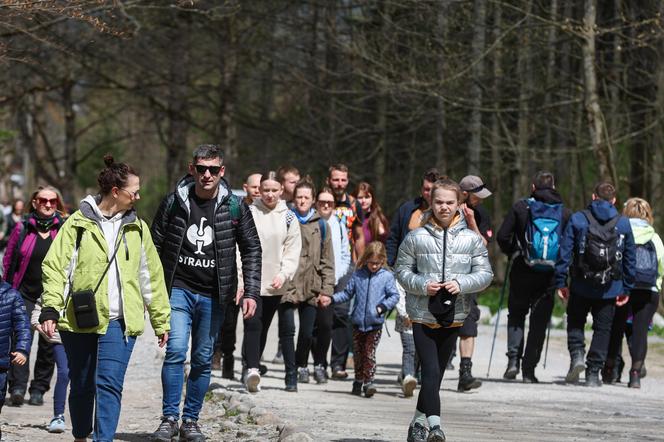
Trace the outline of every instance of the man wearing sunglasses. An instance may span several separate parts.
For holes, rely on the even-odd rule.
[[[177,436],[189,442],[205,441],[197,422],[209,384],[214,343],[223,320],[225,307],[235,297],[237,289],[236,246],[240,250],[244,289],[243,296],[237,300],[245,319],[252,317],[260,300],[261,258],[261,245],[252,216],[246,203],[231,193],[230,187],[223,177],[225,171],[222,152],[217,145],[200,145],[194,152],[188,175],[177,184],[176,189],[163,200],[154,219],[152,228],[154,241],[161,258],[170,295],[171,313],[171,331],[162,370],[163,414],[161,423],[153,436],[153,441],[170,441]],[[184,381],[184,365],[187,355],[190,335],[192,337],[191,364],[182,414],[182,427],[178,428],[181,398]]]

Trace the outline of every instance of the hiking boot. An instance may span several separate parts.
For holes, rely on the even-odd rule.
[[[599,368],[587,368],[585,374],[585,385],[588,387],[602,387],[602,382],[600,378]]]
[[[446,439],[444,434],[440,426],[436,425],[429,430],[429,432],[428,436],[426,440],[428,442],[445,442]]]
[[[310,375],[309,370],[307,367],[300,367],[298,370],[298,383],[309,383],[310,379]]]
[[[374,383],[373,382],[369,382],[363,386],[364,395],[366,398],[370,398],[376,393],[377,389]]]
[[[177,438],[179,432],[178,423],[177,419],[172,416],[164,416],[157,430],[153,433],[151,441],[156,442],[171,442],[175,438]]]
[[[584,356],[584,352],[576,352],[571,354],[571,358],[570,367],[565,379],[566,383],[578,383],[580,374],[585,370]]]
[[[199,426],[196,420],[190,419],[184,419],[180,430],[179,437],[180,435],[179,442],[204,442],[206,439],[201,431]]]
[[[472,363],[469,359],[463,358],[460,363],[458,389],[459,392],[470,391],[468,390],[479,388],[482,384],[482,382],[472,376]]]
[[[51,433],[63,433],[65,430],[65,419],[64,415],[58,415],[53,417],[50,423],[47,428],[48,432]]]
[[[223,361],[221,369],[222,371],[222,378],[231,380],[234,379],[234,358],[231,354],[231,356],[227,356],[223,358]]]
[[[22,406],[24,402],[25,390],[15,390],[11,392],[10,396],[10,400],[9,404],[13,406]]]
[[[210,366],[211,370],[217,370],[221,369],[221,364],[222,354],[220,350],[215,350],[213,354],[211,364]]]
[[[425,426],[421,425],[419,422],[409,424],[407,439],[407,442],[426,442],[427,440],[428,431]]]
[[[357,396],[361,396],[362,392],[362,382],[360,381],[354,381],[352,387],[351,395],[352,394]]]
[[[338,380],[345,379],[348,377],[348,373],[342,367],[338,366],[332,368],[332,379]]]
[[[628,386],[629,388],[633,388],[640,389],[640,370],[631,369],[629,373],[629,381]]]
[[[29,406],[30,405],[37,406],[42,406],[44,403],[43,397],[43,393],[39,391],[34,391],[30,393],[30,397],[28,401]]]
[[[327,383],[327,375],[325,367],[321,365],[318,365],[314,367],[314,380],[315,380],[317,384],[322,384]]]
[[[411,375],[406,375],[403,380],[401,384],[402,391],[404,395],[404,397],[412,397],[415,389],[417,385],[417,380]]]
[[[287,372],[285,376],[285,391],[290,392],[296,392],[298,391],[297,387],[298,379],[298,374],[297,370],[292,372]]]
[[[539,383],[539,381],[536,377],[534,368],[524,368],[522,372],[522,375],[523,383]]]
[[[255,393],[260,391],[260,383],[261,377],[258,369],[254,368],[247,369],[247,374],[245,380],[245,384],[247,391],[251,393]]]
[[[515,379],[519,372],[519,368],[520,362],[518,358],[514,357],[510,357],[508,360],[508,365],[505,372],[503,376],[504,379],[511,380]]]

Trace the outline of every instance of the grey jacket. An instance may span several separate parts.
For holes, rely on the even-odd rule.
[[[493,274],[487,251],[480,236],[468,228],[462,216],[460,220],[451,227],[445,230],[437,228],[430,223],[411,231],[400,245],[395,267],[397,279],[406,291],[406,310],[411,320],[415,322],[435,324],[436,320],[428,308],[429,299],[426,288],[428,282],[457,280],[461,290],[456,300],[454,322],[452,326],[460,326],[468,315],[471,305],[469,294],[478,292],[488,287],[492,280]],[[443,267],[443,253],[445,253],[445,275],[442,275]]]

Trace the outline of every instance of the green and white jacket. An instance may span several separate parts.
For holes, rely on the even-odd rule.
[[[69,217],[54,240],[42,264],[43,281],[42,310],[40,322],[51,319],[58,322],[58,331],[105,334],[109,323],[108,273],[105,275],[95,295],[99,323],[97,327],[82,329],[77,327],[73,311],[73,304],[68,300],[70,268],[73,291],[94,290],[109,261],[108,245],[101,227],[100,213],[91,205],[99,202],[88,197],[81,202],[79,210]],[[121,225],[116,242],[118,249],[116,257],[122,303],[122,314],[125,324],[125,336],[136,336],[143,333],[146,309],[156,335],[159,336],[170,330],[170,306],[160,259],[153,243],[149,226],[137,216],[133,209],[123,213]],[[76,250],[76,240],[80,228],[81,232],[80,248]],[[109,272],[116,268],[112,265]]]

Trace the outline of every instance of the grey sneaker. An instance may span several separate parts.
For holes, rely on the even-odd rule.
[[[422,425],[417,422],[413,424],[411,423],[408,430],[407,442],[426,442],[427,440],[428,430]]]
[[[48,426],[48,432],[51,433],[63,433],[65,430],[65,419],[64,415],[58,415],[53,417],[49,425]]]
[[[405,398],[406,397],[411,397],[413,396],[413,392],[415,389],[417,385],[417,380],[411,375],[406,375],[403,380],[401,384],[402,390]]]
[[[427,438],[427,442],[445,442],[446,439],[444,434],[440,426],[436,425],[437,426],[433,426],[430,430]]]
[[[180,435],[179,442],[204,442],[206,439],[202,433],[198,424],[196,420],[188,419],[184,419],[180,430],[179,437]]]
[[[363,387],[364,394],[366,398],[370,398],[376,393],[377,389],[374,383],[370,382],[366,384]]]
[[[261,377],[258,369],[254,368],[247,369],[247,374],[245,378],[245,383],[247,391],[251,393],[255,393],[260,391],[260,385]]]
[[[178,423],[176,418],[172,416],[163,416],[160,424],[157,430],[153,433],[151,441],[155,442],[170,442],[178,436]]]
[[[314,367],[314,380],[315,380],[317,384],[322,384],[327,383],[327,375],[326,370],[322,365],[318,365]]]
[[[307,367],[300,367],[298,370],[298,383],[309,383],[310,379],[310,375],[309,370]]]

